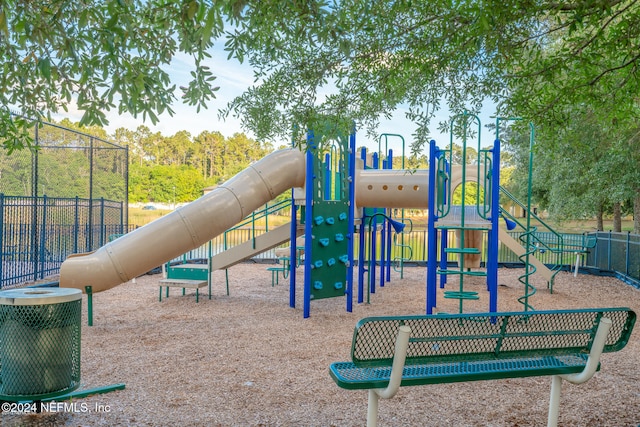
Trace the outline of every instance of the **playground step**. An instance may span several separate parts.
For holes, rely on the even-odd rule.
[[[445,248],[445,252],[447,253],[456,254],[479,254],[481,253],[479,249],[477,248]]]
[[[469,291],[445,291],[444,294],[444,298],[453,299],[476,300],[480,299],[477,292]]]
[[[444,275],[460,275],[471,276],[480,277],[484,277],[488,274],[484,271],[472,271],[450,270],[439,270],[438,269],[437,274]]]
[[[175,287],[182,288],[183,291],[182,294],[185,295],[185,289],[196,289],[196,302],[199,302],[199,289],[208,285],[208,280],[202,280],[176,279],[166,278],[159,281],[159,301],[162,302],[162,288],[165,287],[166,289],[166,297],[169,298],[169,287]],[[211,299],[211,287],[209,284],[209,299]]]
[[[478,229],[486,229],[491,228],[491,222],[478,213],[478,207],[475,205],[470,205],[465,207],[464,214],[464,221],[465,229],[469,229],[475,227]],[[436,227],[444,227],[448,228],[461,227],[463,221],[462,208],[461,206],[452,206],[449,213],[439,218],[436,224]],[[488,216],[488,214],[483,216]]]
[[[472,226],[452,225],[448,224],[444,225],[436,224],[435,228],[444,228],[454,230],[478,230],[482,231],[491,229],[490,224],[491,226],[490,222],[487,226]]]

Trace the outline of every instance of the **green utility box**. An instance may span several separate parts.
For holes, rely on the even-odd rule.
[[[60,288],[23,288],[0,291],[0,400],[11,401],[35,401],[68,393],[78,388],[80,381],[81,315],[82,292],[78,289]]]

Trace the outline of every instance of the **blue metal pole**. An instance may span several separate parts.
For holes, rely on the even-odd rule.
[[[289,303],[291,308],[295,308],[296,278],[295,272],[297,261],[297,247],[296,243],[297,239],[297,214],[298,208],[295,204],[292,192],[291,208],[290,247],[289,255],[290,259],[289,265],[290,271],[290,299]]]
[[[368,284],[370,293],[375,293],[376,289],[376,266],[377,260],[376,258],[377,246],[376,242],[377,238],[377,219],[374,215],[378,212],[376,210],[373,216],[371,216],[369,222],[370,230],[369,228],[370,242],[369,264],[368,271]]]
[[[446,251],[447,246],[448,248],[448,239],[449,229],[443,228],[440,232],[441,237],[440,252],[440,270],[446,270],[448,266],[448,257]],[[440,288],[444,288],[447,281],[447,276],[443,273],[440,277]]]
[[[314,173],[314,154],[311,152],[314,147],[314,136],[312,131],[309,131],[307,137],[306,168],[306,192],[305,215],[305,256],[304,279],[304,310],[303,317],[308,318],[310,314],[311,280],[312,250],[313,198],[313,190],[315,178]]]
[[[387,265],[387,238],[392,235],[389,232],[387,235],[387,225],[391,226],[388,221],[386,223],[384,219],[380,225],[380,287],[384,288],[384,276],[385,269]],[[382,169],[387,169],[390,160],[383,161],[381,158],[380,161],[382,164]],[[382,215],[387,216],[387,209],[382,207]]]
[[[429,161],[428,218],[428,233],[427,237],[428,241],[427,267],[426,314],[432,314],[433,310],[436,306],[436,299],[437,295],[436,290],[437,251],[437,233],[435,229],[436,214],[435,213],[435,201],[436,161],[437,149],[435,141],[431,139],[430,144]]]
[[[366,257],[365,236],[365,228],[364,224],[365,220],[365,216],[364,215],[359,226],[359,250],[358,273],[358,303],[364,303],[364,278]]]
[[[392,254],[392,242],[393,238],[391,230],[391,224],[389,221],[386,228],[387,229],[386,260],[386,281],[389,282],[391,274]],[[393,169],[393,152],[390,148],[388,152],[388,156],[387,165],[388,169]],[[391,209],[389,212],[389,217],[393,216]]]
[[[376,287],[375,281],[376,283],[377,239],[377,219],[374,214],[378,213],[377,208],[374,208],[372,217],[369,221],[370,228],[369,232],[370,236],[370,252],[369,257],[368,280],[368,284],[370,293],[375,293]],[[373,168],[378,169],[379,165],[377,152],[372,155],[373,161]]]
[[[325,200],[332,200],[331,193],[331,172],[332,174],[331,167],[331,161],[332,163],[331,155],[328,153],[325,154],[324,171],[325,174],[324,179],[324,184],[325,192],[324,196]]]
[[[384,221],[381,223],[381,227],[380,258],[380,271],[379,286],[384,288],[385,278],[385,272],[387,261],[386,253],[386,249],[387,236],[391,233],[387,233],[387,227],[391,225],[388,221]],[[381,213],[385,216],[387,215],[387,210],[383,209]]]
[[[380,264],[379,262],[380,273],[379,286],[384,287],[385,280],[386,256],[386,239],[387,241],[386,224],[384,219],[381,224],[381,231],[380,233],[381,237],[380,242]],[[379,159],[380,169],[388,169],[388,159],[383,161],[381,157]],[[387,208],[382,208],[382,214],[386,216],[387,212]]]
[[[358,303],[364,303],[364,284],[365,262],[367,261],[367,257],[365,243],[365,228],[366,214],[364,214],[365,210],[363,208],[363,215],[360,222],[359,229],[359,250],[358,273]],[[366,148],[363,147],[360,152],[360,156],[363,161],[364,166],[366,169]]]
[[[292,189],[291,205],[290,248],[289,254],[290,258],[289,266],[290,270],[289,284],[290,292],[290,299],[289,303],[291,308],[295,308],[296,284],[296,273],[295,275],[297,264],[297,215],[299,208],[295,205],[294,190]],[[295,142],[292,138],[292,146],[295,146]]]
[[[498,253],[499,247],[498,230],[499,210],[500,210],[499,203],[500,169],[500,140],[496,139],[494,143],[493,152],[493,169],[491,175],[491,222],[492,226],[488,233],[487,279],[487,285],[489,293],[489,312],[497,312],[498,290]]]
[[[347,287],[347,312],[352,312],[353,300],[353,276],[354,254],[354,247],[355,241],[353,237],[355,229],[355,164],[356,142],[355,125],[349,139],[348,158],[348,195],[349,199],[348,216],[348,224],[349,230],[347,236],[349,241],[348,252],[349,265],[347,267],[347,277],[346,281]]]

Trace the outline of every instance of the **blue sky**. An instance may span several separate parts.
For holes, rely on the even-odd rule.
[[[191,107],[178,100],[172,107],[175,112],[173,118],[166,113],[159,116],[160,120],[155,126],[149,121],[144,122],[141,117],[135,118],[128,114],[120,115],[115,110],[107,113],[110,124],[106,127],[109,133],[113,133],[117,128],[124,127],[132,130],[143,124],[153,131],[169,136],[181,130],[188,130],[194,137],[205,130],[221,132],[226,138],[237,132],[244,132],[248,135],[253,136],[241,128],[240,121],[232,117],[223,120],[218,117],[218,110],[253,84],[253,75],[250,67],[233,59],[227,61],[227,54],[223,51],[221,43],[209,53],[213,56],[208,60],[212,73],[217,76],[215,84],[221,88],[216,94],[216,98],[208,103],[208,108],[197,112],[195,107]],[[402,134],[408,147],[412,139],[411,135],[416,126],[404,117],[405,110],[401,107],[395,111],[391,120],[382,120],[378,131],[382,133]],[[192,63],[189,57],[178,54],[173,60],[171,72],[172,82],[179,86],[187,84]],[[492,145],[494,137],[483,126],[496,121],[490,117],[494,112],[488,110],[479,115],[483,125],[482,146]],[[449,135],[437,133],[437,121],[448,120],[448,112],[444,111],[435,119],[432,126],[432,136],[441,147],[449,143]],[[377,150],[378,141],[368,138],[364,131],[360,131],[357,136],[357,145]],[[68,114],[56,116],[56,120],[67,117],[74,121],[79,121],[81,116],[71,105]],[[389,139],[389,147],[400,154],[400,139]],[[289,141],[273,141],[275,147],[289,143]]]

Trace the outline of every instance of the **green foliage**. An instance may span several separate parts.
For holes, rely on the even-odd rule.
[[[187,131],[181,131],[172,136],[164,136],[159,133],[153,133],[143,125],[133,131],[122,128],[116,130],[114,137],[118,144],[129,147],[130,151],[128,168],[129,178],[128,188],[130,202],[156,202],[173,203],[190,202],[201,196],[205,187],[225,181],[272,151],[271,144],[259,143],[243,134],[235,134],[227,139],[218,132],[204,132],[194,138]],[[66,119],[59,123],[37,128],[39,149],[35,151],[24,150],[0,157],[0,192],[9,195],[32,195],[32,163],[38,161],[38,183],[37,194],[59,197],[89,197],[89,182],[93,182],[93,197],[114,200],[124,200],[127,184],[123,178],[126,172],[125,150],[102,149],[97,145],[106,143],[93,137],[88,133],[107,134],[102,128],[87,128]],[[76,129],[83,133],[73,132],[68,129]],[[93,174],[91,177],[91,162],[93,162]]]
[[[600,87],[595,93],[637,93],[638,80],[634,77],[639,41],[638,18],[640,7],[630,1],[606,2],[535,3],[482,1],[428,1],[363,2],[356,0],[333,2],[316,0],[309,2],[288,2],[278,9],[265,2],[251,1],[242,9],[237,27],[228,34],[226,46],[230,54],[245,60],[254,68],[257,84],[231,104],[226,111],[238,116],[260,136],[287,132],[295,125],[308,123],[319,112],[355,120],[359,127],[374,129],[380,117],[386,117],[400,104],[407,105],[409,118],[420,126],[415,140],[418,145],[426,143],[431,118],[445,101],[453,115],[465,110],[479,111],[486,97],[500,103],[503,112],[538,120],[553,116],[565,106],[594,96],[593,86]],[[607,104],[616,105],[616,99],[600,96]]]
[[[34,124],[7,113],[11,107],[35,119],[66,108],[73,100],[83,112],[81,125],[104,125],[107,112],[128,113],[155,121],[179,97],[200,110],[216,93],[215,71],[206,63],[214,41],[223,42],[230,55],[254,68],[255,84],[221,111],[223,115],[234,115],[262,141],[276,135],[289,137],[294,128],[294,141],[302,142],[304,130],[332,116],[337,132],[350,133],[353,123],[374,133],[381,117],[387,118],[399,105],[408,108],[408,118],[419,126],[410,152],[416,165],[436,113],[444,103],[454,115],[466,110],[478,113],[487,97],[498,105],[498,115],[531,119],[541,132],[537,139],[534,195],[537,202],[561,214],[586,214],[609,199],[614,203],[638,198],[637,147],[640,40],[640,4],[631,0],[577,1],[560,2],[408,0],[374,2],[357,0],[319,0],[276,2],[252,0],[90,0],[73,2],[57,0],[45,2],[7,0],[0,5],[0,52],[4,60],[0,80],[0,135],[7,152],[30,145]],[[195,146],[190,134],[174,135],[171,144],[143,129],[131,133],[132,151],[138,164],[176,165],[187,164],[200,169],[207,183],[231,177],[239,160],[225,158],[235,152],[233,139],[225,155]],[[191,81],[177,92],[167,73],[177,55],[192,61]],[[598,118],[585,120],[595,132],[589,138],[581,127],[589,110]],[[519,168],[513,175],[513,184],[522,186]],[[586,141],[594,137],[607,143],[594,146]],[[599,160],[583,159],[581,150]]]
[[[204,183],[200,172],[194,168],[189,166],[185,166],[175,167],[166,165],[154,166],[145,165],[143,166],[132,164],[130,169],[129,196],[130,202],[146,202],[150,201],[155,202],[174,203],[189,202],[194,200],[201,196]]]
[[[142,117],[156,124],[158,114],[166,111],[172,114],[171,103],[177,99],[175,85],[171,85],[168,71],[176,55],[191,57],[194,67],[191,82],[181,90],[184,102],[200,107],[213,98],[216,89],[213,84],[215,78],[203,62],[208,56],[207,50],[222,33],[224,15],[231,14],[236,2],[231,1],[161,0],[54,1],[44,2],[7,0],[0,5],[0,51],[4,65],[0,74],[0,120],[4,146],[10,151],[29,145],[28,123],[9,120],[8,108],[16,108],[27,117],[39,119],[51,112],[65,111],[73,99],[84,113],[80,125],[103,125],[107,123],[106,112],[113,110]]]
[[[484,192],[483,188],[479,187],[476,182],[467,182],[465,185],[465,206],[475,206],[479,196],[481,201],[484,196]],[[462,205],[462,186],[458,186],[454,191],[452,195],[452,205]],[[478,196],[478,191],[481,193]]]
[[[84,113],[81,124],[106,124],[106,111],[126,112],[156,122],[158,114],[171,111],[171,105],[178,97],[167,73],[177,55],[192,59],[191,82],[180,88],[182,101],[202,109],[215,95],[215,73],[206,62],[213,42],[223,42],[230,56],[246,62],[254,68],[256,84],[229,105],[223,113],[236,115],[262,139],[276,134],[289,136],[294,125],[311,126],[327,114],[336,118],[347,132],[354,122],[373,131],[380,117],[388,117],[401,103],[408,107],[410,119],[420,125],[415,143],[425,143],[431,121],[444,100],[454,115],[464,110],[479,111],[485,98],[504,103],[502,110],[537,121],[541,118],[561,118],[564,107],[588,100],[606,103],[608,114],[628,110],[628,99],[638,92],[638,79],[634,77],[638,59],[640,7],[632,1],[575,2],[467,1],[423,1],[363,2],[359,0],[271,2],[252,0],[121,0],[69,2],[63,1],[40,2],[8,0],[0,8],[0,50],[5,60],[1,80],[0,107],[16,108],[28,116],[39,118],[46,112],[64,111],[73,99]],[[27,124],[10,120],[4,111],[1,131],[7,149],[22,147]]]
[[[548,210],[556,219],[590,218],[598,214],[601,209],[610,212],[614,203],[627,201],[627,209],[631,209],[632,201],[640,183],[640,173],[637,166],[640,160],[636,130],[630,131],[624,126],[609,124],[606,117],[600,116],[599,111],[588,108],[574,108],[571,112],[572,120],[561,127],[547,127],[538,129],[534,149],[532,198],[537,205]],[[527,173],[529,165],[529,140],[521,134],[507,133],[504,146],[511,151],[517,167],[508,186],[522,201],[527,199]]]
[[[142,202],[151,201],[168,203],[193,201],[202,195],[204,187],[221,183],[246,168],[250,164],[262,158],[272,151],[272,146],[265,143],[261,144],[243,134],[235,134],[228,138],[217,132],[206,131],[193,138],[187,131],[181,131],[171,136],[164,136],[159,133],[153,133],[143,125],[132,131],[121,128],[115,131],[117,143],[130,146],[129,193],[131,202]]]
[[[457,144],[453,143],[444,148],[452,151],[450,160],[452,164],[471,164],[478,161],[478,151],[471,146],[467,145],[466,150],[466,156],[463,160],[463,147]],[[449,159],[449,157],[446,158]]]

